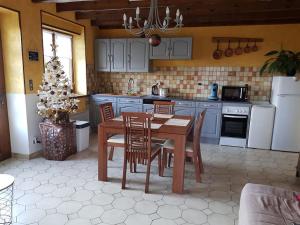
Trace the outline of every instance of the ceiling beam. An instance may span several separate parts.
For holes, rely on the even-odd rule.
[[[296,23],[300,23],[300,9],[291,10],[287,13],[286,11],[278,11],[274,16],[274,12],[257,12],[235,13],[227,13],[210,16],[204,14],[202,15],[197,14],[197,16],[192,14],[186,17],[183,22],[185,27],[208,26],[234,25],[242,25],[265,24],[275,24]],[[118,20],[114,19],[116,16],[101,15],[99,16],[91,22],[93,26],[97,26],[103,28],[122,28],[122,19]]]
[[[241,1],[235,0],[209,0],[211,1],[203,0],[189,0],[188,2],[185,0],[160,0],[159,3],[160,6],[169,6],[181,8],[185,7],[189,7],[194,10],[194,9],[201,8],[208,9],[213,11],[219,9],[265,9],[269,8],[273,9],[296,8],[294,7],[300,8],[300,1],[294,0],[274,0],[270,1],[266,0],[245,0]],[[85,1],[79,2],[57,3],[57,12],[66,11],[94,11],[121,10],[130,8],[143,7],[149,7],[149,1],[136,1],[130,2],[127,0],[100,0],[96,1]]]

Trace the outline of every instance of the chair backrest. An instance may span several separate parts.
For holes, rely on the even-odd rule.
[[[112,119],[116,116],[114,116],[113,106],[112,108],[112,104],[111,102],[107,102],[109,103],[100,104],[100,113],[101,121],[104,122]]]
[[[163,114],[172,114],[172,116],[175,112],[174,111],[175,102],[159,101],[155,101],[153,102],[154,106],[154,113]]]
[[[151,119],[152,115],[146,113],[138,112],[123,112],[122,114],[123,118],[125,139],[125,149],[127,156],[128,161],[132,162],[134,159],[136,163],[145,164],[147,163],[147,160],[150,160],[151,154]]]
[[[193,143],[193,148],[195,152],[196,150],[196,152],[200,150],[200,137],[203,124],[206,112],[206,109],[200,113],[199,114],[195,122],[194,126]]]

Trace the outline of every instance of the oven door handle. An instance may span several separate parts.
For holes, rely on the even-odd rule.
[[[228,118],[233,118],[246,119],[249,117],[247,116],[242,116],[228,115],[223,115],[223,117]]]

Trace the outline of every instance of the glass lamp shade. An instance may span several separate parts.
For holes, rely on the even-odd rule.
[[[150,36],[149,40],[149,44],[154,47],[159,46],[161,42],[161,38],[158,34],[154,34]]]

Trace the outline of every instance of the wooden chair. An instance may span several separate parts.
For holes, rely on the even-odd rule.
[[[169,114],[173,115],[175,114],[174,110],[175,102],[159,101],[155,101],[153,102],[154,106],[154,113],[161,114]]]
[[[191,157],[193,161],[195,168],[195,174],[196,180],[197,182],[201,182],[201,175],[204,171],[202,160],[200,144],[200,136],[206,112],[206,110],[204,110],[204,111],[200,113],[196,121],[195,121],[193,137],[193,141],[187,141],[185,150],[186,156],[187,157]],[[174,141],[172,140],[168,140],[164,145],[163,150],[162,171],[162,176],[163,174],[164,168],[166,167],[167,163],[167,154],[173,154],[174,152]],[[170,163],[170,157],[169,159],[169,165]]]
[[[110,147],[110,150],[108,159],[111,160],[113,159],[114,149],[116,147],[124,147],[124,135],[113,135],[109,137],[107,141],[107,146]],[[112,119],[115,118],[113,109],[111,101],[107,103],[102,104],[98,107],[100,107],[100,113],[101,121],[103,121],[104,122]]]
[[[157,114],[168,114],[173,115],[175,114],[174,107],[175,106],[175,102],[159,101],[155,101],[153,102],[154,106],[154,113]],[[153,141],[160,144],[164,144],[166,140],[164,139],[156,138],[152,138]]]
[[[151,162],[158,156],[159,175],[161,175],[161,145],[152,143],[151,138],[151,115],[145,113],[127,112],[122,113],[123,118],[125,139],[124,163],[123,168],[122,189],[125,189],[126,181],[127,163],[131,164],[130,165],[130,170],[136,172],[136,164],[142,164],[147,165],[146,178],[145,189],[145,193],[148,193],[149,189],[149,185]]]

